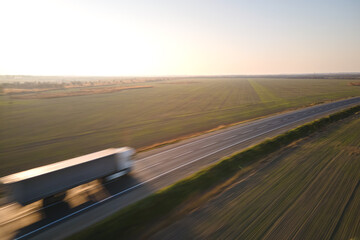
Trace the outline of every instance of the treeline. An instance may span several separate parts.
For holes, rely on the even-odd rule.
[[[165,78],[140,78],[138,79],[134,78],[131,79],[122,79],[120,80],[116,79],[102,80],[82,81],[84,80],[60,81],[55,82],[53,81],[29,81],[21,82],[23,81],[11,82],[6,82],[1,84],[0,87],[4,89],[59,89],[68,88],[81,87],[104,86],[124,84],[140,83],[149,82],[153,82],[169,80]]]
[[[57,88],[55,89],[64,88],[66,84],[64,83],[46,82],[14,82],[10,83],[5,83],[1,84],[1,87],[4,88],[24,89],[47,89],[52,88],[50,89]]]
[[[68,87],[83,87],[101,85],[106,85],[122,83],[122,81],[77,81],[73,80],[75,81],[57,82],[45,82],[41,81],[27,82],[10,82],[1,84],[2,89],[3,88],[12,89],[62,89]]]

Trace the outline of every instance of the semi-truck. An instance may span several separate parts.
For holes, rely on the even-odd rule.
[[[82,156],[23,171],[0,178],[0,182],[5,190],[8,200],[17,202],[22,205],[26,205],[42,199],[47,200],[54,198],[59,195],[65,196],[67,190],[91,181],[98,179],[109,181],[120,177],[130,172],[133,165],[132,157],[135,153],[135,150],[129,147],[123,147],[121,148],[111,148]]]

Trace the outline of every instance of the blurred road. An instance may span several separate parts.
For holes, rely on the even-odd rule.
[[[68,195],[63,202],[54,203],[53,205],[43,206],[41,201],[22,207],[14,203],[0,207],[0,239],[27,239],[31,238],[38,239],[60,239],[70,235],[110,215],[114,212],[149,195],[155,191],[171,184],[219,160],[223,157],[259,142],[265,138],[275,136],[299,125],[340,110],[360,103],[360,97],[319,105],[277,115],[241,124],[222,130],[210,133],[156,149],[141,153],[136,156],[134,169],[130,175],[109,183],[103,184],[98,181],[91,182],[68,191]]]

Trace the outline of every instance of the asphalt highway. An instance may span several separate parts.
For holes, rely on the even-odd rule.
[[[360,97],[318,105],[294,111],[284,113],[241,124],[225,129],[206,134],[152,150],[140,153],[136,156],[134,168],[130,175],[108,183],[103,184],[99,180],[88,183],[68,191],[68,194],[64,201],[45,206],[40,201],[23,207],[15,203],[8,204],[0,207],[0,239],[61,239],[105,218],[114,212],[149,195],[154,192],[179,180],[219,160],[223,157],[250,146],[263,140],[268,137],[275,136],[299,125],[340,110],[360,103]]]

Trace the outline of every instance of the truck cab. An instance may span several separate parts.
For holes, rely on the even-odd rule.
[[[131,148],[127,147],[123,147],[123,148],[118,149],[119,151],[116,155],[117,168],[118,172],[105,177],[104,178],[103,180],[106,182],[111,181],[129,173],[131,170],[133,166],[133,162],[132,159],[135,154],[135,150]]]

